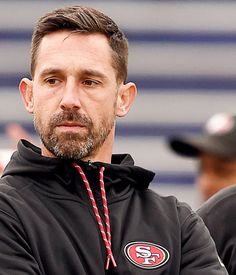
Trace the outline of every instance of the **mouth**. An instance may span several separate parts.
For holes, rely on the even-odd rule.
[[[71,121],[72,122],[63,122],[57,125],[56,128],[61,130],[62,131],[80,131],[80,130],[85,128],[85,125],[84,125],[80,123]]]

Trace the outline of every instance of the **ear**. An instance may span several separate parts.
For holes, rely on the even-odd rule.
[[[31,80],[27,78],[23,78],[20,83],[19,85],[19,89],[24,103],[26,109],[29,113],[33,113],[33,105],[34,107],[33,100],[33,84],[32,80]]]
[[[136,85],[134,83],[130,82],[126,84],[121,84],[123,85],[119,88],[117,102],[116,114],[118,117],[122,117],[126,115],[129,111],[131,107],[132,103],[133,103],[137,93]]]

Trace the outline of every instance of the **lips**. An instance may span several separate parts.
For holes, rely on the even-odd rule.
[[[85,127],[85,125],[84,124],[72,121],[70,122],[63,122],[57,125],[57,127]]]
[[[76,131],[75,132],[80,130],[86,127],[85,126],[85,125],[81,123],[75,122],[64,122],[62,123],[61,123],[57,125],[56,126],[57,129],[60,129],[60,131],[74,131],[72,132]]]

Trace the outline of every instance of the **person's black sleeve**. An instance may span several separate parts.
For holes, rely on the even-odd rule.
[[[236,206],[236,187],[235,185],[223,189],[216,194],[203,204],[197,212],[201,216],[209,230],[211,235],[215,242],[218,253],[223,262],[227,269],[230,275],[236,275],[236,220],[235,216]]]
[[[215,244],[207,228],[200,217],[196,213],[192,211],[187,207],[182,207],[181,213],[182,227],[182,250],[181,271],[181,275],[224,275],[228,273],[224,266],[220,260],[216,249]]]
[[[42,275],[39,269],[39,267],[32,254],[31,249],[27,241],[27,237],[18,219],[1,208],[0,210],[0,275]]]

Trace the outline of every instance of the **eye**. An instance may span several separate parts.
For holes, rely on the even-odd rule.
[[[86,86],[95,86],[99,84],[99,81],[91,79],[87,79],[83,81],[83,84]]]
[[[51,86],[58,84],[60,82],[59,79],[53,78],[49,78],[44,81]]]

